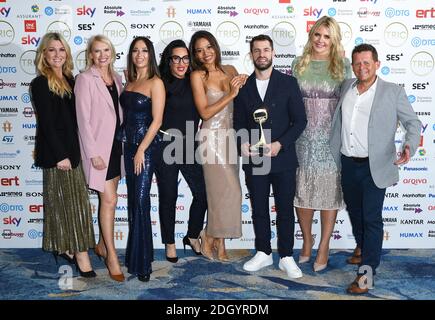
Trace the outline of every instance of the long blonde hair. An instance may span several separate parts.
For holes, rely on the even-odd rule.
[[[111,61],[108,68],[109,68],[109,73],[113,76],[115,72],[114,71],[114,66],[113,66],[116,59],[116,52],[115,48],[110,40],[106,36],[99,34],[101,35],[96,35],[92,37],[91,38],[88,42],[87,48],[86,51],[86,70],[87,70],[94,65],[94,62],[90,57],[93,46],[96,42],[101,42],[109,46],[111,50]]]
[[[322,26],[325,26],[329,31],[331,42],[331,46],[329,56],[329,63],[328,70],[332,78],[339,81],[343,80],[345,75],[345,71],[343,55],[344,49],[341,43],[342,38],[340,28],[335,19],[327,16],[322,16],[313,26],[309,32],[308,36],[308,40],[304,47],[303,53],[301,58],[295,67],[295,71],[301,75],[304,73],[312,58],[313,45],[312,40],[316,31]]]
[[[62,78],[58,78],[53,70],[47,62],[44,55],[46,50],[49,45],[50,41],[60,41],[65,49],[66,54],[66,58],[65,62],[62,67],[62,72],[68,79],[73,79],[72,71],[74,67],[73,66],[73,61],[70,48],[68,44],[61,34],[53,32],[44,35],[40,44],[37,50],[35,61],[36,68],[39,74],[44,76],[47,78],[50,91],[61,97],[68,95],[70,98],[72,94],[72,89],[68,82]]]

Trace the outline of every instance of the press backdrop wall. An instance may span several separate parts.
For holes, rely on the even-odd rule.
[[[158,53],[173,39],[181,38],[188,42],[193,32],[203,29],[213,33],[221,44],[223,63],[234,65],[240,73],[250,73],[254,70],[249,55],[249,42],[252,37],[262,33],[270,35],[274,41],[276,53],[274,59],[275,68],[289,74],[292,60],[301,53],[307,38],[307,31],[318,18],[325,15],[333,17],[339,22],[347,58],[354,46],[363,42],[372,44],[378,49],[381,65],[378,74],[385,80],[397,83],[405,88],[410,102],[423,124],[420,147],[410,163],[401,167],[399,183],[387,189],[384,207],[384,248],[435,248],[435,213],[434,142],[435,122],[433,98],[435,82],[434,61],[435,33],[435,6],[432,0],[304,0],[234,1],[222,0],[192,1],[110,0],[106,1],[88,0],[48,0],[42,1],[0,0],[0,235],[0,248],[25,247],[41,247],[43,214],[42,197],[42,171],[34,166],[33,158],[36,122],[29,95],[29,83],[35,76],[34,57],[41,38],[47,31],[58,31],[67,39],[72,49],[76,74],[85,67],[85,46],[92,35],[102,33],[110,38],[117,50],[116,70],[120,72],[125,68],[128,47],[134,36],[146,36],[152,40]],[[240,172],[244,199],[241,207],[244,237],[227,242],[228,248],[254,248],[254,238],[249,195],[244,184],[244,173]],[[176,220],[176,242],[181,248],[181,239],[186,233],[191,194],[184,179],[180,176]],[[115,225],[115,239],[117,248],[125,248],[128,230],[127,217],[127,200],[125,180],[121,180],[118,190],[119,194]],[[347,212],[343,210],[339,212],[331,241],[331,248],[353,248],[355,244]],[[162,248],[158,212],[158,192],[153,180],[151,213],[155,248]],[[276,211],[271,197],[270,208],[273,244],[276,248]],[[98,237],[97,212],[98,198],[90,191],[96,235]],[[313,230],[317,246],[320,235],[320,216],[315,212]],[[296,222],[295,229],[295,248],[301,247],[301,230]],[[400,151],[402,131],[398,128],[396,146]]]

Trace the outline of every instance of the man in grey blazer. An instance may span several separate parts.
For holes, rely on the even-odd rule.
[[[372,45],[362,44],[355,47],[352,52],[352,69],[357,78],[346,80],[342,85],[340,97],[333,120],[330,140],[331,150],[335,160],[342,173],[342,187],[347,210],[349,214],[357,246],[361,249],[361,258],[356,279],[347,289],[347,293],[356,294],[366,293],[372,288],[373,278],[379,265],[383,238],[383,232],[382,209],[386,188],[399,181],[398,165],[406,164],[417,149],[420,139],[421,123],[409,103],[404,89],[395,84],[384,81],[377,76],[376,72],[380,65],[376,49]],[[399,121],[406,130],[401,156],[397,160],[395,144],[395,135]]]

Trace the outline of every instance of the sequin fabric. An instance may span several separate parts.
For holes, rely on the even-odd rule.
[[[124,143],[124,161],[125,165],[128,205],[128,213],[129,229],[125,260],[125,264],[130,274],[139,275],[148,275],[152,272],[151,264],[154,254],[153,250],[152,231],[150,213],[150,191],[154,167],[154,162],[153,155],[156,150],[157,137],[154,139],[154,143],[149,146],[145,152],[145,164],[142,172],[138,175],[134,174],[134,157],[137,151],[138,146],[146,134],[149,126],[152,121],[152,111],[151,98],[136,92],[125,91],[120,95],[120,100],[124,113],[124,120],[121,130],[121,138]]]
[[[55,252],[59,254],[67,251],[72,254],[76,252],[83,252],[95,247],[95,242],[91,206],[89,200],[88,192],[82,167],[81,164],[72,170],[64,171],[55,168],[43,169],[43,192],[44,206],[43,237],[43,249],[47,251]]]
[[[207,235],[218,238],[238,238],[242,236],[241,221],[241,202],[242,200],[237,161],[238,160],[233,127],[233,102],[230,102],[227,106],[211,118],[203,122],[199,134],[200,145],[199,148],[202,162],[206,188],[208,206],[207,221]],[[208,104],[212,104],[219,100],[226,93],[209,89],[207,93]]]
[[[301,90],[308,122],[306,128],[296,142],[296,151],[299,163],[296,175],[296,192],[294,202],[294,206],[303,208],[319,210],[329,210],[340,209],[344,207],[341,185],[341,177],[330,151],[329,138],[332,120],[338,100],[340,82],[330,78],[328,71],[328,61],[311,61],[304,73],[300,75],[295,72],[293,74],[297,79]],[[350,65],[347,59],[345,63],[346,77],[350,77]],[[293,71],[298,58],[293,63]]]

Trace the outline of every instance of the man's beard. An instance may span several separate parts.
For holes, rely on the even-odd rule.
[[[266,70],[272,65],[272,58],[268,63],[264,65],[259,65],[255,60],[254,63],[255,68],[261,71]]]

